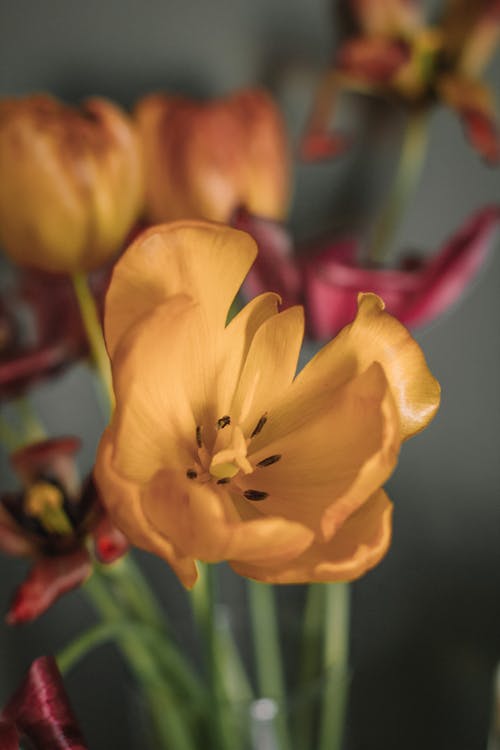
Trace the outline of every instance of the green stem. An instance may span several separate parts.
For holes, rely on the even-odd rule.
[[[258,685],[260,697],[275,699],[279,709],[276,719],[276,730],[279,741],[280,750],[289,750],[291,746],[287,724],[286,697],[285,684],[282,665],[280,643],[274,593],[274,588],[270,585],[249,580],[248,585],[249,602],[256,662]]]
[[[314,746],[313,737],[316,717],[314,709],[316,696],[322,676],[322,661],[323,627],[325,619],[325,586],[321,584],[309,584],[307,592],[302,631],[299,675],[298,686],[302,688],[298,703],[293,712],[294,730],[293,737],[295,747],[300,749]]]
[[[14,451],[23,444],[23,439],[17,431],[13,429],[4,418],[0,416],[0,441],[5,447],[9,453]]]
[[[326,596],[324,642],[324,672],[326,681],[322,703],[322,710],[318,750],[341,750],[344,730],[347,700],[348,666],[349,618],[350,593],[348,584],[342,583],[326,584]]]
[[[390,244],[402,216],[408,205],[417,185],[424,162],[424,157],[428,140],[428,111],[422,108],[416,110],[409,115],[402,143],[400,157],[395,177],[387,199],[382,209],[374,229],[369,255],[369,259],[374,263],[379,264],[386,260],[390,249]]]
[[[14,404],[21,422],[25,438],[26,444],[37,442],[46,438],[46,432],[37,415],[34,410],[33,406],[28,398],[24,396],[15,400]]]
[[[93,363],[99,375],[108,397],[110,410],[114,407],[114,396],[112,384],[111,370],[95,300],[91,291],[85,274],[78,272],[72,276],[73,285],[79,306],[83,324],[88,337]]]
[[[127,631],[118,638],[118,644],[140,686],[150,712],[160,747],[164,750],[195,750],[194,740],[188,725],[189,713],[182,710],[183,706],[179,702],[178,698],[170,688],[158,667],[158,657],[154,650],[149,649],[143,638],[138,638]],[[113,601],[99,571],[96,570],[84,587],[94,606],[101,616],[105,624],[123,621],[123,611]]]

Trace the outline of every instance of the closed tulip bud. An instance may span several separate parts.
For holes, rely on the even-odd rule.
[[[95,98],[85,102],[80,110],[65,105],[47,95],[38,95],[20,99],[6,99],[0,102],[0,244],[13,261],[21,265],[57,272],[85,271],[100,266],[118,250],[142,208],[143,194],[143,180],[139,141],[132,122],[118,107],[104,100]]]
[[[251,212],[271,218],[283,218],[287,208],[289,184],[289,164],[284,123],[278,110],[269,95],[260,90],[246,90],[212,102],[196,102],[179,97],[159,94],[150,95],[137,102],[136,117],[142,139],[145,161],[147,213],[150,221],[157,222],[186,218],[201,218],[227,222],[237,206],[243,205]]]

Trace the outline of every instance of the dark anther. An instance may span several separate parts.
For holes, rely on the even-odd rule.
[[[217,479],[217,484],[221,485],[226,484],[228,484],[230,481],[230,477],[225,477],[218,480]]]
[[[187,478],[192,479],[198,478],[197,477],[197,472],[193,469],[188,469],[186,472],[186,474]]]
[[[259,420],[252,433],[251,434],[251,439],[255,436],[260,433],[260,432],[264,426],[267,420],[267,417],[265,413]]]
[[[274,454],[264,459],[257,463],[258,468],[259,467],[267,467],[277,462],[281,459],[281,454]]]
[[[228,425],[230,424],[231,420],[229,415],[226,415],[217,420],[217,429],[222,429]]]
[[[264,500],[268,497],[268,493],[261,491],[255,490],[247,490],[243,493],[245,498],[249,500],[256,501]]]
[[[197,426],[196,429],[196,441],[199,449],[200,448],[202,447],[201,426]]]

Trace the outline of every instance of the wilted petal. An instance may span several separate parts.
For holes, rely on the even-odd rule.
[[[82,584],[91,573],[92,569],[92,564],[86,549],[79,549],[72,553],[50,557],[42,557],[36,560],[27,577],[17,590],[6,618],[8,624],[15,625],[31,621],[35,619],[46,611],[60,596]]]
[[[0,551],[8,555],[17,556],[31,556],[36,551],[36,547],[26,534],[23,533],[10,514],[2,505],[5,495],[0,498]]]
[[[124,555],[129,550],[129,542],[123,533],[113,524],[108,516],[104,514],[104,517],[99,521],[92,534],[94,542],[94,547],[96,556],[100,562],[109,564],[115,561]]]
[[[380,37],[360,37],[345,42],[341,47],[337,55],[336,65],[338,70],[344,75],[374,86],[390,83],[410,58],[411,52],[409,45],[402,40],[394,39],[387,39]]]
[[[355,580],[377,564],[387,552],[391,538],[392,505],[384,491],[379,490],[354,514],[348,518],[330,541],[326,542],[316,541],[301,555],[291,561],[276,565],[258,565],[238,561],[230,564],[238,574],[263,582],[277,583],[338,582]]]
[[[492,92],[487,86],[476,80],[463,77],[449,75],[440,77],[438,84],[438,91],[445,103],[457,112],[462,121],[466,135],[475,149],[486,161],[492,165],[498,164],[500,160],[500,135],[496,121],[496,113],[494,99]]]
[[[87,750],[87,746],[80,730],[66,694],[61,676],[53,657],[40,657],[34,661],[24,682],[8,703],[2,713],[2,718],[17,727],[22,735],[29,740],[35,750]],[[2,750],[10,750],[10,746],[1,744]],[[3,737],[0,732],[0,744]]]
[[[445,245],[441,251],[428,262],[420,273],[422,280],[419,292],[405,307],[403,322],[409,325],[423,325],[431,321],[455,303],[482,266],[493,245],[493,241],[500,224],[500,206],[487,209],[470,219],[450,241]]]
[[[500,30],[500,2],[496,0],[448,0],[446,13],[441,23],[446,54],[449,60],[456,65],[458,70],[467,76],[476,76],[481,72],[494,51]]]
[[[0,399],[10,399],[21,395],[40,381],[57,374],[74,361],[73,353],[64,342],[54,344],[32,351],[22,351],[0,360]]]
[[[80,439],[73,436],[66,436],[43,440],[29,444],[17,450],[10,455],[9,460],[14,470],[25,486],[29,486],[41,476],[46,475],[56,479],[64,488],[70,497],[75,497],[80,490],[80,481],[75,457],[81,445]]]
[[[298,303],[300,290],[300,275],[293,257],[293,246],[291,237],[283,225],[275,221],[251,214],[241,207],[232,218],[231,225],[250,234],[256,242],[259,250],[257,257],[244,282],[244,289],[249,297],[253,297],[266,291],[270,290],[280,295],[283,305],[287,307]]]
[[[198,302],[209,320],[210,327],[215,330],[224,326],[230,306],[257,253],[255,243],[248,235],[231,228],[200,221],[188,221],[154,227],[141,234],[116,264],[110,288],[106,299],[105,326],[106,341],[109,353],[112,357],[119,339],[137,320],[174,295],[188,295]]]
[[[0,720],[0,747],[3,750],[19,750],[19,745],[20,739],[16,728],[13,724]]]
[[[402,35],[406,32],[410,33],[421,25],[421,12],[420,4],[414,0],[348,0],[349,9],[359,25],[369,35]]]

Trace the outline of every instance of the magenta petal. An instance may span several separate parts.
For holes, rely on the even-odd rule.
[[[3,712],[2,717],[15,726],[32,744],[35,750],[87,750],[87,746],[80,730],[66,694],[63,682],[55,661],[52,657],[40,657],[34,661],[24,682],[8,703]],[[4,748],[0,734],[0,748]],[[5,750],[10,750],[10,746],[5,744]]]
[[[492,247],[495,234],[500,225],[500,207],[488,207],[468,221],[459,231],[427,265],[424,271],[421,292],[406,309],[403,322],[411,326],[425,325],[455,303],[480,269]]]
[[[18,750],[20,739],[16,728],[13,724],[0,720],[0,750]]]
[[[6,618],[7,623],[13,625],[32,621],[45,612],[61,595],[82,584],[91,573],[92,565],[86,548],[81,548],[72,553],[51,557],[39,558],[34,564],[25,580],[16,591],[12,604]]]
[[[267,291],[272,291],[279,294],[285,307],[293,305],[299,301],[300,281],[300,275],[292,254],[292,240],[282,224],[269,219],[253,215],[241,207],[235,213],[232,219],[231,225],[250,234],[256,241],[259,250],[257,258],[245,281],[244,288],[250,298]]]

